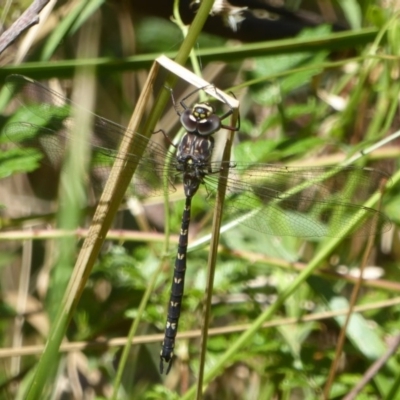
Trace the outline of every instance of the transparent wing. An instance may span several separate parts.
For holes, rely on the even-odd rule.
[[[328,236],[335,237],[348,224],[361,214],[364,221],[363,226],[353,228],[349,234],[370,235],[373,224],[377,223],[378,228],[384,231],[390,229],[391,223],[385,215],[377,210],[361,206],[379,187],[381,181],[388,178],[384,173],[370,168],[345,167],[341,168],[308,168],[291,167],[262,164],[235,163],[223,166],[229,169],[226,200],[224,206],[224,215],[233,218],[238,218],[241,223],[261,232],[281,236],[315,237]],[[206,176],[205,183],[210,201],[215,197],[218,178],[218,174]],[[222,167],[215,165],[214,170]]]
[[[24,107],[18,118],[24,121],[10,123],[5,127],[4,132],[8,140],[26,150],[37,149],[42,155],[42,163],[58,169],[64,158],[66,146],[73,148],[80,145],[80,140],[72,137],[71,133],[74,128],[74,121],[71,115],[72,107],[81,107],[43,85],[20,75],[13,75],[7,78],[6,85]],[[128,140],[132,135],[136,136],[135,144],[145,153],[140,157],[135,189],[140,195],[153,195],[162,193],[163,188],[162,177],[164,172],[169,179],[169,190],[174,190],[174,181],[177,176],[176,169],[173,163],[174,154],[167,152],[163,146],[137,133],[131,131],[113,122],[92,114],[94,118],[93,131],[91,136],[92,156],[92,181],[96,189],[100,192],[103,188],[112,166],[118,159],[118,153],[116,149],[123,140]],[[130,154],[119,161],[133,165],[137,163],[137,159],[134,154]],[[170,165],[170,171],[163,171],[166,165]]]

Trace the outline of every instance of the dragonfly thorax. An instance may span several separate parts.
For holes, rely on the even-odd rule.
[[[210,162],[214,144],[213,138],[209,136],[203,137],[193,133],[187,133],[182,139],[178,147],[176,162],[176,167],[179,172],[183,173],[183,180],[185,195],[191,197],[195,194],[200,184],[203,183],[204,177],[211,172]]]

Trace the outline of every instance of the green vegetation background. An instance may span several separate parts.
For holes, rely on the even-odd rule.
[[[324,166],[337,165],[398,132],[400,27],[395,5],[350,0],[331,3],[352,29],[334,34],[327,25],[305,30],[299,37],[271,42],[239,44],[201,33],[194,46],[204,78],[233,93],[240,100],[242,127],[232,150],[236,161]],[[329,312],[347,309],[357,273],[362,265],[368,237],[313,241],[299,238],[270,236],[239,226],[223,234],[214,283],[211,327],[216,328],[243,325],[238,332],[210,335],[205,367],[208,399],[323,398],[344,316],[328,316]],[[159,399],[194,398],[193,389],[199,370],[199,337],[177,340],[177,359],[167,379],[158,372],[160,339],[152,336],[163,332],[184,196],[179,190],[171,195],[170,218],[164,221],[164,196],[140,199],[147,213],[136,219],[126,210],[120,212],[65,333],[66,342],[90,343],[126,337],[133,319],[140,322],[136,335],[149,341],[132,347],[127,360],[121,363],[121,346],[96,346],[53,354],[46,391],[38,398],[67,396],[78,398]],[[0,178],[0,225],[1,306],[0,337],[5,359],[0,370],[1,398],[26,398],[41,352],[11,358],[14,350],[27,345],[45,345],[82,241],[76,235],[61,239],[63,231],[88,226],[92,210],[82,216],[79,179],[67,169],[61,185],[47,176],[39,176],[46,196],[36,197],[34,184],[21,174],[36,169],[36,159],[9,147],[5,135],[0,135]],[[31,44],[22,64],[13,65],[13,57],[23,42],[17,42],[3,57],[0,80],[15,72],[37,79],[62,79],[68,95],[77,83],[71,79],[79,68],[91,66],[97,90],[95,112],[118,123],[127,124],[152,61],[161,53],[173,57],[183,41],[181,28],[171,22],[149,17],[134,17],[128,3],[92,1],[67,2],[54,11],[43,29],[43,34]],[[399,245],[398,227],[400,211],[398,138],[392,140],[357,161],[357,165],[380,169],[392,176],[379,207],[392,221],[391,231],[375,236],[366,265],[375,278],[364,282],[357,304],[366,306],[362,313],[354,312],[329,398],[342,398],[360,381],[374,361],[383,356],[399,331]],[[182,333],[200,328],[208,251],[208,242],[190,248],[182,317],[179,329]],[[396,353],[362,390],[357,399],[397,398],[400,373],[399,361]],[[202,195],[194,197],[191,243],[209,234],[213,210]],[[89,23],[100,27],[97,43],[98,56],[82,57],[79,44]],[[166,111],[160,125],[172,138],[178,128],[176,113],[170,109]],[[13,106],[4,89],[1,94],[2,126],[11,121]],[[254,321],[270,309],[275,326],[255,330]],[[149,285],[153,287],[143,313],[138,308]],[[238,345],[242,331],[250,333],[244,345]],[[172,234],[165,255],[165,232]],[[24,7],[14,3],[15,13]],[[117,376],[117,368],[122,366],[122,377]],[[226,352],[236,344],[238,351]],[[314,271],[307,277],[300,271]],[[310,315],[316,319],[300,321]],[[178,96],[183,85],[178,82]]]

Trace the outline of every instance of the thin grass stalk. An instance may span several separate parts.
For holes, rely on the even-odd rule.
[[[82,205],[87,203],[85,183],[85,179],[89,174],[90,142],[90,134],[94,115],[85,111],[93,109],[95,103],[96,89],[95,75],[93,69],[84,69],[77,72],[72,100],[81,104],[86,110],[82,108],[72,108],[74,121],[79,121],[71,134],[77,139],[69,141],[68,157],[61,174],[60,208],[57,215],[58,225],[62,229],[70,230],[75,229],[79,226],[82,215]],[[60,240],[60,254],[58,262],[53,272],[52,284],[49,289],[48,302],[50,309],[51,320],[53,322],[71,273],[71,267],[74,263],[76,248],[76,239],[72,237],[65,237]],[[100,25],[99,14],[97,18],[93,18],[81,33],[86,33],[79,43],[78,54],[97,54],[100,34]],[[79,142],[79,146],[73,145]]]
[[[23,327],[26,321],[24,314],[27,312],[27,308],[29,301],[29,297],[28,295],[29,291],[32,265],[31,261],[32,257],[33,242],[30,240],[24,242],[21,263],[21,270],[19,275],[18,290],[16,308],[17,315],[14,319],[13,328],[14,334],[12,340],[12,348],[20,348],[23,344]],[[11,376],[17,376],[21,370],[21,356],[14,356],[10,361],[10,368]]]
[[[221,372],[224,366],[232,360],[239,350],[245,346],[257,332],[263,324],[267,321],[282,307],[284,303],[314,271],[332,252],[350,231],[361,222],[362,212],[355,215],[351,223],[338,232],[338,237],[330,238],[310,262],[306,268],[298,276],[280,295],[274,303],[255,320],[250,329],[243,333],[220,358],[217,362],[209,371],[205,376],[204,383],[207,384]],[[369,200],[363,204],[366,207],[373,207],[380,199],[382,193],[378,192],[371,196]],[[192,386],[182,398],[182,400],[190,400],[195,393],[196,387]],[[390,186],[394,186],[400,183],[400,170],[392,178],[390,182]]]
[[[124,370],[128,359],[131,348],[133,344],[133,338],[134,338],[138,328],[141,321],[142,316],[145,311],[146,307],[152,293],[153,293],[156,282],[163,268],[163,264],[164,260],[160,260],[159,266],[154,272],[147,286],[147,288],[143,296],[139,305],[136,317],[133,321],[127,337],[126,343],[123,350],[119,363],[116,376],[114,380],[113,387],[113,392],[111,398],[112,400],[116,400],[118,398],[118,394],[119,388],[121,384],[122,379]]]
[[[81,222],[82,212],[81,205],[87,202],[84,184],[85,176],[87,176],[89,165],[89,142],[87,137],[90,132],[93,121],[92,115],[88,113],[81,113],[80,110],[73,110],[75,120],[79,122],[76,129],[73,133],[83,143],[77,148],[72,148],[72,146],[67,150],[69,154],[61,174],[60,206],[57,216],[57,225],[60,229],[73,230],[77,228]],[[77,241],[75,237],[64,237],[57,241],[59,252],[58,260],[52,272],[52,281],[46,298],[49,308],[50,319],[53,323],[57,314],[59,305],[62,301],[62,298],[71,273],[71,268],[74,263]],[[75,80],[75,88],[81,88],[84,84],[85,88],[85,94],[80,93],[81,99],[86,97],[84,104],[88,105],[87,109],[93,109],[95,90],[95,83],[93,71],[82,72],[78,74]],[[69,143],[73,145],[73,140]]]
[[[196,50],[196,54],[206,63],[214,61],[224,61],[229,62],[242,61],[246,58],[297,53],[300,48],[302,52],[311,51],[313,52],[352,48],[369,44],[375,39],[378,31],[375,27],[351,32],[334,33],[318,38],[298,38],[246,44],[236,47],[230,46],[216,47]],[[75,69],[80,66],[90,66],[95,67],[99,74],[107,74],[118,71],[131,71],[150,67],[153,61],[158,57],[160,53],[151,53],[153,54],[137,55],[118,60],[108,58],[67,60],[49,63],[37,62],[30,62],[15,66],[3,66],[0,70],[0,81],[10,74],[24,74],[36,79],[56,76],[72,76]],[[172,58],[176,57],[176,52],[164,52],[167,57]],[[204,0],[200,6],[207,4]],[[179,64],[185,64],[175,59]]]
[[[175,24],[178,26],[181,31],[183,35],[183,37],[187,37],[188,31],[187,25],[185,25],[181,18],[179,11],[179,0],[174,0],[173,11],[173,15]],[[196,56],[195,48],[194,45],[190,53],[190,59],[193,70],[193,72],[197,75],[201,77],[202,73],[198,59]],[[200,101],[205,101],[204,93],[201,91],[199,95],[200,95]]]
[[[214,3],[214,0],[203,0],[200,4],[200,6],[196,14],[196,16],[189,28],[188,33],[175,59],[178,64],[182,65],[186,62],[188,57],[190,53],[194,47],[198,37],[211,11],[212,7]]]
[[[208,329],[210,317],[212,294],[218,250],[221,224],[223,213],[223,207],[225,198],[227,182],[227,178],[229,174],[229,168],[225,168],[221,170],[216,199],[214,210],[215,210],[213,219],[211,239],[207,270],[206,295],[202,320],[202,329],[200,351],[200,356],[199,369],[197,381],[196,400],[202,399],[203,389],[204,369],[207,350]],[[227,135],[222,161],[223,165],[228,165],[235,132],[230,130]],[[239,113],[238,108],[235,108],[230,121],[230,126],[237,126],[237,122],[239,117]]]
[[[81,3],[75,3],[75,7],[71,9],[65,17],[60,22],[54,30],[46,41],[41,53],[40,58],[41,61],[48,61],[54,53],[59,45],[64,40],[68,33],[71,27],[83,12],[87,5],[87,0],[81,0]]]
[[[367,244],[365,249],[363,255],[360,267],[360,274],[358,279],[353,288],[349,304],[349,311],[341,328],[337,343],[334,359],[330,368],[327,381],[323,393],[324,399],[328,400],[329,396],[334,380],[344,345],[346,337],[347,328],[350,322],[350,319],[355,307],[361,287],[364,281],[363,276],[364,271],[373,248],[377,227],[377,219],[375,216],[371,234],[368,238]],[[381,192],[381,196],[379,200],[379,205],[378,209],[380,210],[382,205],[382,198],[383,192]]]
[[[364,67],[360,71],[358,78],[357,85],[353,88],[351,96],[345,110],[341,115],[339,125],[344,126],[353,119],[354,110],[356,110],[363,92],[366,86],[366,82],[377,62],[374,58],[364,58]],[[393,17],[381,28],[372,44],[363,54],[376,56],[380,50],[379,46],[384,40],[386,38],[387,32],[397,21],[399,13],[396,13],[394,17]]]
[[[252,79],[238,85],[232,87],[231,90],[235,92],[241,89],[246,87],[255,85],[270,81],[273,82],[279,78],[283,78],[291,75],[303,72],[315,70],[315,75],[320,74],[323,70],[340,68],[350,63],[361,63],[367,59],[376,60],[390,60],[394,58],[380,54],[378,55],[367,55],[348,58],[344,60],[334,61],[325,61],[318,64],[307,65],[289,69],[265,76],[258,78]]]

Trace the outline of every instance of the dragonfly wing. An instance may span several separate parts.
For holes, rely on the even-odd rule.
[[[72,116],[74,107],[82,108],[70,100],[40,83],[19,75],[11,75],[7,80],[6,86],[15,95],[22,107],[18,115],[20,120],[28,121],[8,124],[4,131],[8,140],[22,148],[36,149],[43,153],[42,163],[58,169],[63,162],[66,147],[73,148],[80,145],[80,140],[72,134],[75,124]],[[92,156],[91,160],[92,174],[91,181],[99,194],[102,190],[113,165],[117,161],[125,166],[134,168],[138,165],[138,177],[134,185],[135,193],[142,196],[150,196],[162,193],[166,187],[171,191],[175,191],[174,180],[177,172],[173,162],[169,163],[169,170],[164,171],[166,160],[174,156],[167,152],[163,146],[137,133],[131,131],[113,122],[87,111],[93,118],[93,130],[91,137]],[[123,140],[127,140],[136,135],[135,143],[137,147],[130,153],[122,157],[118,156],[117,148]],[[163,182],[163,174],[168,177],[166,186]]]
[[[347,167],[341,168],[303,168],[279,166],[264,164],[234,163],[229,165],[229,175],[226,181],[227,189],[226,200],[224,206],[224,214],[233,217],[238,217],[241,223],[264,233],[281,236],[315,237],[326,236],[338,236],[345,226],[353,224],[355,218],[360,218],[365,221],[361,228],[357,226],[351,228],[349,234],[357,233],[363,235],[371,234],[373,225],[377,222],[380,227],[385,230],[390,229],[390,223],[384,214],[374,209],[361,206],[379,186],[381,179],[387,178],[384,173],[368,168]],[[206,178],[206,185],[211,199],[215,193],[218,175],[212,175]]]

